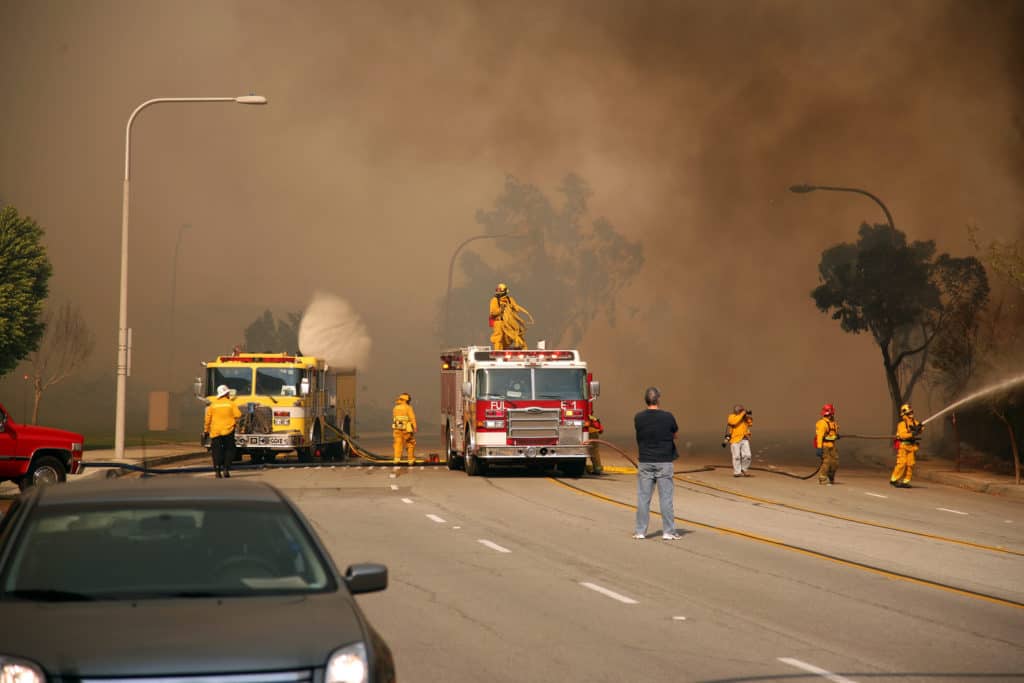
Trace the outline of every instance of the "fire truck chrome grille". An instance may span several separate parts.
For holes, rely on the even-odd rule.
[[[508,414],[508,437],[511,443],[524,443],[557,442],[559,434],[560,413],[559,409],[535,409],[509,409]]]
[[[183,675],[148,677],[92,678],[78,678],[76,683],[312,683],[314,678],[313,671],[309,669],[301,670],[238,674],[217,674]],[[64,678],[65,683],[74,679]]]

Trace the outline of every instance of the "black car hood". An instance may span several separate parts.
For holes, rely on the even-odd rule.
[[[322,594],[214,599],[194,598],[167,600],[80,602],[4,602],[0,608],[4,616],[0,630],[1,654],[28,659],[42,666],[51,676],[80,677],[153,676],[295,670],[323,666],[334,649],[365,638],[357,606],[348,594],[341,591]]]

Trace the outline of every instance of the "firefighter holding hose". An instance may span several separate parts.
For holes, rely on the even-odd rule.
[[[416,443],[415,435],[417,428],[415,413],[411,405],[411,395],[403,392],[395,400],[393,411],[393,459],[394,463],[402,462],[403,450],[407,453],[410,465],[415,462],[414,454]]]
[[[519,316],[520,311],[529,315],[528,311],[522,308],[510,294],[507,285],[503,283],[499,283],[490,302],[489,311],[489,324],[492,329],[490,340],[492,348],[496,350],[507,349],[526,349],[526,343],[524,337],[525,327],[523,319]]]
[[[915,419],[913,410],[910,404],[903,404],[900,408],[900,421],[897,426],[896,434],[897,452],[897,460],[890,479],[890,485],[899,488],[911,488],[910,483],[912,476],[916,453],[919,449],[920,436],[925,426]]]
[[[815,443],[816,453],[821,462],[817,475],[819,484],[831,486],[834,482],[835,475],[838,468],[839,458],[836,442],[839,438],[839,426],[835,418],[835,412],[833,404],[825,404],[822,409],[820,418],[815,425]]]

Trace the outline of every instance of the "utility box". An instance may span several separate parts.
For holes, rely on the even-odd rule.
[[[170,424],[170,392],[166,391],[150,391],[148,397],[148,410],[147,427],[148,431],[168,431]]]

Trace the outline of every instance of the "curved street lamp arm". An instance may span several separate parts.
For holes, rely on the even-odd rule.
[[[814,189],[831,191],[848,192],[857,193],[868,197],[877,203],[883,211],[887,219],[888,225],[895,230],[895,225],[891,214],[889,210],[879,197],[868,191],[857,188],[815,185],[817,186],[810,186]]]
[[[453,253],[449,264],[445,302],[445,331],[446,333],[450,322],[449,308],[450,306],[450,297],[453,281],[453,270],[456,259],[461,250],[470,243],[477,240],[491,238],[495,239],[505,237],[513,237],[524,236],[516,232],[508,232],[510,233],[492,234],[480,234],[466,239],[457,246]]]
[[[126,124],[125,143],[125,167],[124,178],[129,180],[130,174],[130,133],[132,124],[139,113],[145,108],[153,104],[168,102],[221,102],[236,101],[236,97],[198,97],[194,98],[186,97],[184,98],[156,98],[145,101],[133,110]]]

